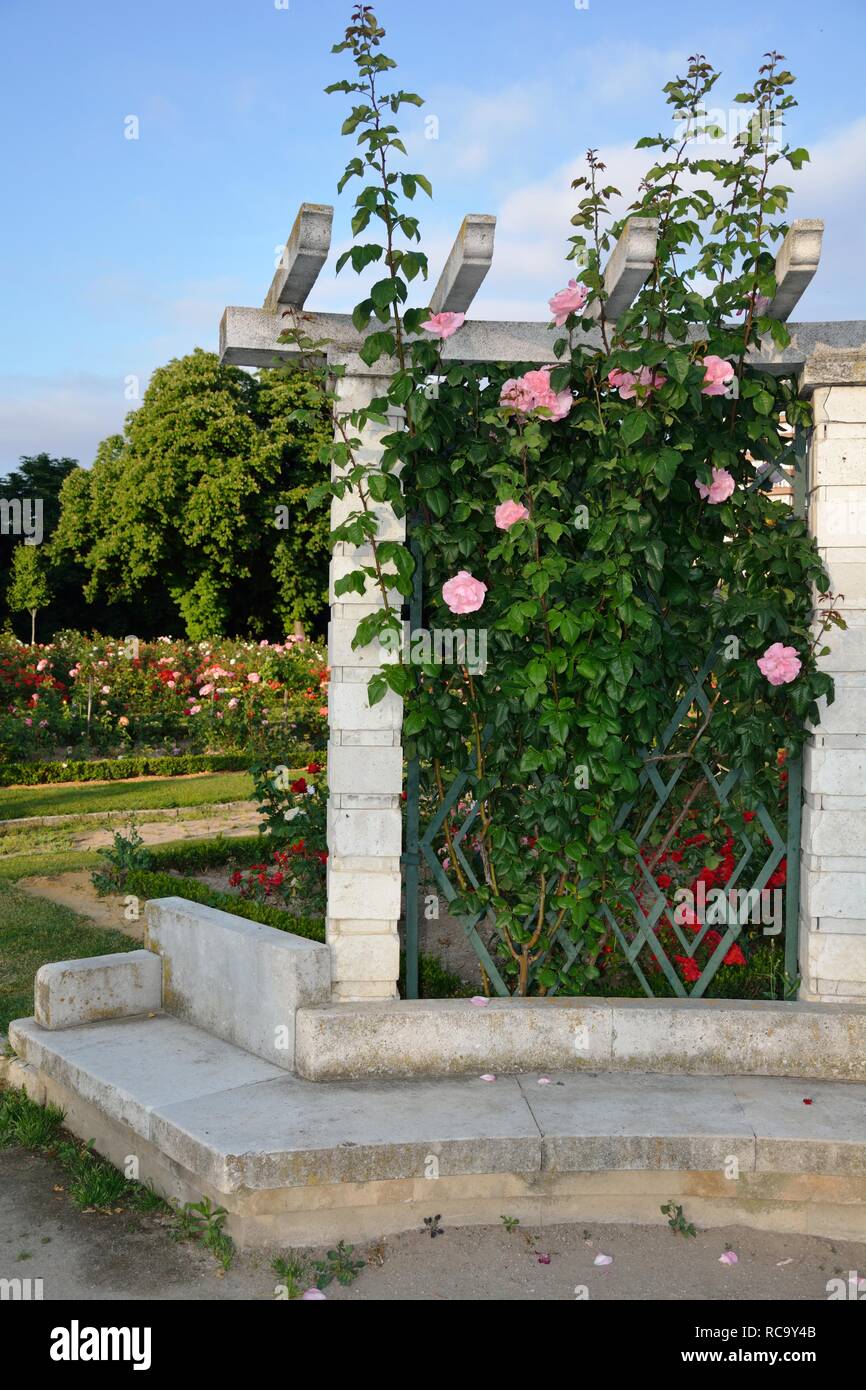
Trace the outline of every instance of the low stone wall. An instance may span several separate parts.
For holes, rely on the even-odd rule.
[[[162,1000],[165,1011],[290,1071],[295,1066],[295,1015],[299,1007],[325,1003],[331,996],[330,953],[325,945],[200,904],[176,897],[150,900],[146,908],[145,946],[162,958]]]
[[[494,999],[479,1007],[468,1000],[397,1001],[392,1003],[347,1003],[299,1010],[296,1022],[296,1070],[304,1078],[321,1081],[368,1077],[410,1077],[541,1071],[643,1071],[675,1074],[792,1076],[866,1081],[866,1011],[860,1006],[707,1000],[532,998]]]

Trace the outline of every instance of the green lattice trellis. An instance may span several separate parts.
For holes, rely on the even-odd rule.
[[[656,961],[670,989],[678,996],[698,998],[704,994],[740,933],[740,918],[729,905],[721,918],[706,919],[692,937],[686,936],[663,890],[639,854],[635,863],[652,900],[647,908],[629,891],[619,916],[603,903],[600,911],[646,995],[655,993],[640,958],[645,950]],[[724,888],[759,895],[785,855],[788,862],[784,915],[785,972],[791,980],[797,975],[797,926],[799,903],[799,864],[801,761],[798,757],[788,762],[787,824],[782,834],[764,802],[752,808],[770,847],[759,863],[755,845],[732,826],[731,833],[738,835],[744,848]],[[410,999],[418,995],[418,886],[421,860],[427,864],[441,893],[449,903],[458,895],[436,852],[436,841],[470,781],[466,772],[457,775],[422,835],[420,831],[420,769],[416,760],[408,768],[407,830],[404,860],[406,879],[406,993]],[[694,707],[706,717],[711,706],[704,687],[719,653],[712,651],[698,671],[684,672],[684,687],[673,716],[663,732],[654,753],[646,750],[637,794],[620,808],[615,828],[625,827],[640,805],[641,792],[649,788],[656,795],[640,826],[630,827],[640,848],[645,844],[660,813],[669,802],[687,764],[683,759],[666,782],[661,775],[658,759],[671,745]],[[664,920],[691,959],[712,930],[721,937],[691,988],[687,989],[654,929]],[[478,927],[489,917],[484,908],[462,922],[463,929],[497,995],[509,996],[511,991]],[[718,776],[711,765],[712,752],[697,743],[694,758],[721,810],[728,806],[742,776],[736,767]],[[545,953],[536,959],[532,971],[537,971],[556,947],[560,969],[568,970],[587,940],[559,928]],[[469,884],[476,888],[479,882],[464,848],[479,809],[473,804],[451,836],[452,849]],[[795,511],[802,514],[804,491],[803,467],[809,435],[799,430],[790,450]],[[409,620],[413,628],[421,626],[423,565],[420,547],[412,545],[417,567]],[[760,468],[750,488],[770,487],[776,463]],[[532,912],[524,925],[536,919]]]

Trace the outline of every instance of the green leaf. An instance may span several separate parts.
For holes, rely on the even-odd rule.
[[[621,428],[623,440],[627,446],[631,446],[643,437],[649,425],[649,418],[643,408],[637,407],[628,412],[622,419]]]

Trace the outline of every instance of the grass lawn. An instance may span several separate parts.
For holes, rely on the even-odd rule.
[[[112,810],[146,810],[204,805],[248,799],[252,794],[252,781],[248,772],[225,772],[182,778],[161,778],[92,784],[51,784],[0,791],[0,820],[43,815],[74,815]]]
[[[36,971],[43,963],[137,949],[139,944],[132,938],[118,932],[98,928],[69,909],[23,893],[8,882],[0,882],[0,1031],[4,1031],[11,1019],[33,1015],[33,982]]]

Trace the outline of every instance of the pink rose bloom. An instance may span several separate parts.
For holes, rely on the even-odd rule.
[[[121,716],[118,721],[119,725],[122,727],[126,727],[129,723],[129,719],[125,716]]]
[[[726,500],[733,494],[736,485],[734,477],[728,470],[712,467],[712,483],[708,486],[696,479],[695,484],[702,498],[712,504],[718,504]]]
[[[778,642],[771,645],[756,663],[771,685],[776,686],[789,683],[796,679],[801,669],[802,664],[795,648]]]
[[[517,522],[528,518],[530,514],[526,507],[513,501],[506,501],[496,507],[494,515],[496,527],[500,529],[508,529]]]
[[[702,365],[705,371],[704,383],[701,389],[701,393],[710,396],[719,396],[725,394],[735,374],[735,369],[731,363],[715,355],[709,355],[703,359]]]
[[[32,717],[26,717],[23,721],[26,727],[31,727],[33,723]]]
[[[37,672],[40,672],[46,669],[49,663],[47,659],[42,659],[37,663],[36,668]]]
[[[668,378],[660,371],[654,371],[648,367],[644,367],[636,374],[618,369],[612,369],[608,374],[609,383],[619,394],[622,400],[633,399],[637,394],[637,387],[656,389],[664,385]]]
[[[205,697],[211,694],[215,688],[213,683],[207,683],[200,688],[198,693],[201,698]]]
[[[190,714],[195,715],[201,711],[201,706],[197,704],[193,704],[190,708]]]
[[[465,614],[477,611],[483,604],[487,589],[484,583],[476,579],[468,571],[462,570],[442,586],[442,596],[451,613]]]
[[[577,313],[584,307],[588,294],[588,288],[574,279],[570,279],[566,288],[559,291],[549,300],[549,307],[555,323],[556,327],[562,327],[570,313]]]
[[[443,340],[453,335],[463,324],[465,320],[465,313],[440,312],[421,324],[422,328],[433,336]]]
[[[236,708],[239,703],[237,697],[232,697],[228,702],[228,708],[232,709]]]
[[[111,688],[107,685],[103,685],[101,688],[101,694],[109,694]]]
[[[553,420],[560,420],[568,414],[573,404],[573,399],[570,391],[566,390],[557,393],[552,390],[550,383],[550,368],[543,368],[525,373],[523,377],[506,381],[503,385],[499,403],[524,413],[543,408]]]
[[[166,687],[171,690],[176,689],[176,682],[173,680],[169,680],[171,681],[166,682]]]
[[[502,386],[500,398],[500,405],[509,406],[523,413],[527,413],[534,408],[535,401],[534,394],[527,385],[524,378],[508,379]]]
[[[247,678],[248,683],[255,684],[260,682],[261,678],[260,674],[256,672],[248,673]]]

